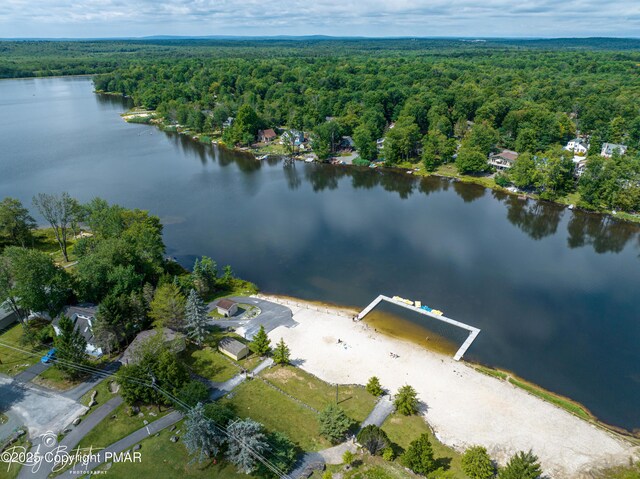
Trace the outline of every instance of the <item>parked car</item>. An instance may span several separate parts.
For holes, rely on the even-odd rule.
[[[55,358],[56,350],[56,348],[52,348],[41,358],[41,362],[46,364],[47,363],[48,363]]]

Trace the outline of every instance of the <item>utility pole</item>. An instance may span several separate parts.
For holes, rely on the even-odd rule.
[[[336,384],[336,406],[338,403],[338,384]]]

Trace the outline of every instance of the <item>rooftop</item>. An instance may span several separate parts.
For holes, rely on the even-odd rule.
[[[223,349],[228,352],[237,356],[239,354],[246,348],[246,345],[235,339],[230,337],[225,337],[219,341],[218,346],[219,348]]]

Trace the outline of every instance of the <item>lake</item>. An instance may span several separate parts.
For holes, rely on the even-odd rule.
[[[366,305],[380,293],[421,300],[452,318],[483,329],[465,358],[512,371],[524,378],[582,402],[603,421],[629,429],[640,428],[640,242],[638,225],[623,223],[607,217],[571,211],[549,203],[522,200],[476,186],[438,178],[417,179],[408,174],[301,163],[286,168],[280,160],[260,162],[247,155],[197,143],[181,135],[162,132],[152,126],[127,124],[119,115],[128,108],[125,99],[93,94],[90,78],[0,80],[0,197],[13,196],[32,208],[31,199],[35,193],[67,191],[84,202],[97,195],[127,207],[148,209],[162,218],[167,252],[189,267],[196,256],[209,255],[221,265],[231,264],[237,275],[255,282],[267,292],[357,307]],[[396,329],[422,320],[399,313]]]

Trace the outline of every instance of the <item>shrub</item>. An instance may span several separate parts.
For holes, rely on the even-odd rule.
[[[350,450],[346,450],[343,455],[342,458],[344,464],[351,465],[353,462],[355,458],[355,456]]]
[[[378,378],[374,376],[369,379],[369,380],[366,386],[366,390],[371,394],[376,397],[381,396],[384,392],[383,388],[382,388]]]
[[[393,461],[395,457],[395,455],[394,451],[392,447],[387,447],[383,450],[382,455],[383,459],[387,461]]]
[[[371,162],[368,160],[366,160],[361,158],[357,158],[352,161],[353,165],[360,166],[369,166]]]

